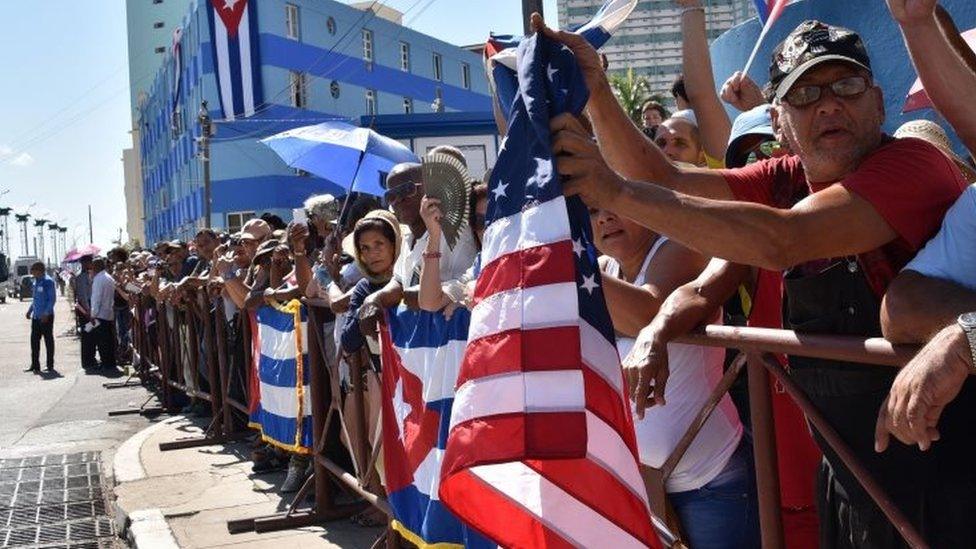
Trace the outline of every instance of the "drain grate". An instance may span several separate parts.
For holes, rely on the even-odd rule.
[[[0,460],[0,548],[15,547],[48,548],[79,548],[104,549],[116,547],[114,524],[106,515],[105,501],[102,489],[99,457],[97,452],[69,453]]]

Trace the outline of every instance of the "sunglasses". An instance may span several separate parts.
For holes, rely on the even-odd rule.
[[[828,84],[795,86],[790,89],[783,97],[784,101],[794,107],[801,108],[813,104],[821,98],[825,89],[829,88],[835,97],[846,99],[853,99],[864,93],[868,87],[868,79],[862,76],[848,76]]]
[[[748,151],[748,156],[746,161],[746,165],[752,164],[758,161],[777,157],[783,153],[784,147],[777,141],[771,140],[769,141],[765,141],[758,144]]]
[[[384,199],[388,205],[403,199],[415,196],[422,184],[418,183],[408,182],[388,190],[384,194]]]

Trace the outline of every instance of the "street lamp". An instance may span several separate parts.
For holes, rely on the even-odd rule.
[[[36,228],[37,235],[35,241],[35,256],[37,256],[39,260],[46,263],[44,240],[44,227],[50,221],[43,218],[35,218],[34,225]]]
[[[211,226],[211,191],[210,168],[210,139],[213,134],[213,127],[211,118],[209,114],[208,104],[205,99],[201,104],[197,119],[201,129],[201,135],[199,139],[199,153],[203,166],[204,192],[204,219],[203,228]]]
[[[51,255],[52,263],[56,264],[60,263],[59,258],[60,260],[57,238],[58,240],[58,231],[60,227],[57,223],[53,222],[48,224],[49,235],[51,242]]]
[[[30,214],[26,212],[22,214],[15,214],[15,218],[16,222],[21,224],[22,250],[22,256],[29,256],[30,252],[28,242],[28,234],[27,223],[30,218]]]

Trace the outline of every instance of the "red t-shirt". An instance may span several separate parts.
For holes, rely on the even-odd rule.
[[[819,191],[833,184],[839,184],[870,203],[899,237],[880,248],[857,255],[875,295],[880,298],[895,275],[938,230],[946,212],[967,185],[958,167],[934,146],[916,138],[894,139],[886,138],[886,142],[866,158],[856,170],[839,182],[813,185],[807,184],[799,158],[795,156],[766,160],[741,168],[722,172],[736,200],[760,203],[779,208],[790,208],[809,193]]]

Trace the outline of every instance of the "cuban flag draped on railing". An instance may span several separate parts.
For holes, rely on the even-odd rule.
[[[258,398],[254,401],[250,416],[250,427],[260,430],[263,440],[283,449],[300,453],[309,453],[312,446],[312,418],[311,414],[307,346],[306,342],[307,328],[306,310],[297,299],[288,303],[274,306],[266,305],[257,309],[257,337],[253,348],[258,380]]]
[[[451,545],[471,547],[494,547],[487,540],[465,527],[439,500],[438,488],[454,397],[454,389],[467,340],[470,312],[460,308],[448,319],[444,314],[410,310],[401,307],[387,312],[388,325],[381,330],[383,375],[382,392],[383,460],[385,471],[385,486],[393,516],[392,526],[404,537],[418,547],[445,547]]]
[[[490,180],[487,223],[465,355],[458,377],[440,488],[441,501],[465,522],[503,547],[658,547],[639,466],[633,425],[595,253],[587,208],[577,197],[564,199],[550,146],[549,120],[564,112],[580,115],[589,97],[572,52],[538,35],[523,40],[518,51],[518,92],[509,116],[508,131]]]
[[[263,103],[263,97],[260,73],[260,65],[256,0],[207,0],[207,8],[213,58],[221,107],[224,119],[230,120],[253,115],[257,107]]]

